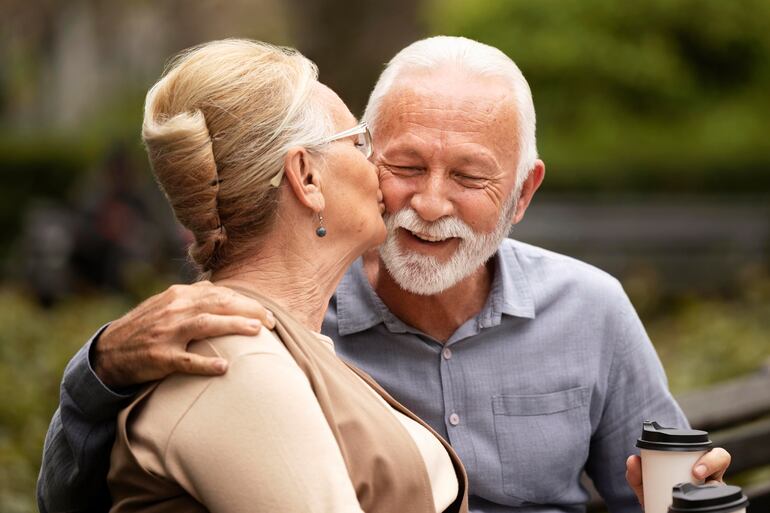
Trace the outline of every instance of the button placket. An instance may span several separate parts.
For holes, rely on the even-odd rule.
[[[445,416],[445,421],[447,428],[456,426],[459,422],[459,417],[454,410],[455,410],[454,398],[451,366],[452,350],[448,347],[444,346],[439,353],[439,366],[443,391],[443,397]],[[451,433],[447,433],[451,442],[454,437]]]

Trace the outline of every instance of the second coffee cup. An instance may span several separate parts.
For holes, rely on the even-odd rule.
[[[637,440],[636,446],[641,450],[645,513],[667,513],[672,501],[671,489],[679,483],[690,482],[694,484],[703,484],[703,481],[695,480],[692,474],[693,467],[699,458],[711,449],[712,443],[706,431],[672,428],[660,426],[657,422],[644,421],[641,438]]]
[[[742,492],[741,487],[726,485],[694,485],[687,482],[674,487],[672,497],[673,502],[667,513],[745,513],[748,505],[748,499]]]

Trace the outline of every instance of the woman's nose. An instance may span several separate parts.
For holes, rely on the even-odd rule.
[[[378,180],[379,182],[381,179],[381,171],[380,166],[375,165],[375,164],[370,161],[370,165]]]

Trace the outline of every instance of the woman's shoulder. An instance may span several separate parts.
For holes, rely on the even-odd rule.
[[[264,402],[273,403],[272,392],[264,388],[265,380],[277,385],[286,382],[305,381],[305,376],[286,348],[273,332],[263,328],[257,336],[227,336],[192,342],[187,350],[205,356],[216,356],[226,359],[229,363],[227,372],[221,376],[201,376],[176,373],[155,384],[151,385],[129,406],[125,416],[121,417],[121,426],[125,431],[132,453],[144,468],[158,475],[165,475],[165,454],[175,430],[187,418],[205,419],[207,415],[199,415],[196,411],[202,408],[211,409],[212,402],[218,403],[217,409],[239,408],[238,402],[245,396],[262,396]]]
[[[237,335],[230,335],[206,339],[192,342],[188,347],[188,351],[194,353],[205,356],[215,356],[223,358],[232,363],[244,356],[260,354],[291,357],[289,353],[274,331],[262,328],[258,334],[253,336]]]
[[[142,398],[142,411],[151,415],[157,425],[173,425],[187,412],[207,389],[213,387],[222,392],[233,386],[243,386],[244,379],[243,373],[250,374],[254,367],[271,367],[278,364],[282,367],[298,367],[292,356],[274,332],[263,328],[258,335],[250,336],[235,335],[211,338],[192,342],[188,347],[188,351],[202,356],[223,358],[228,361],[228,370],[223,376],[202,376],[177,373],[170,375],[155,386],[152,391]]]

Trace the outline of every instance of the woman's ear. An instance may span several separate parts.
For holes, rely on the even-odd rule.
[[[316,213],[322,212],[326,203],[321,189],[322,180],[320,170],[320,159],[312,157],[305,148],[299,147],[289,148],[284,161],[284,174],[291,190],[299,202]]]

